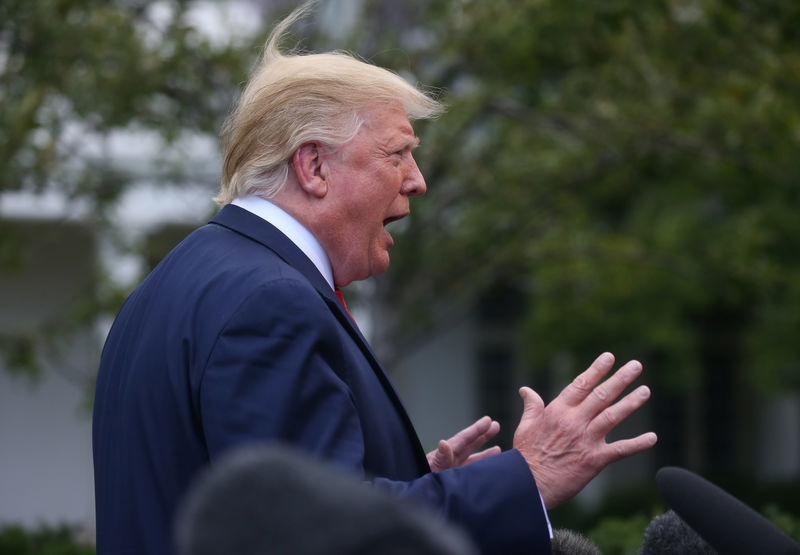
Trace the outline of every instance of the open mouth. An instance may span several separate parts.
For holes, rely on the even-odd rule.
[[[383,225],[384,227],[388,225],[389,224],[402,219],[403,218],[409,214],[401,214],[403,215],[392,216],[387,218],[383,221]]]

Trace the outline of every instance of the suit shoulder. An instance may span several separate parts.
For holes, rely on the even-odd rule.
[[[198,278],[217,276],[234,276],[238,279],[246,279],[242,286],[248,283],[252,286],[277,278],[295,279],[308,284],[308,279],[299,271],[287,262],[270,247],[222,226],[211,224],[207,224],[194,231],[169,253],[162,262],[173,273],[178,266]]]

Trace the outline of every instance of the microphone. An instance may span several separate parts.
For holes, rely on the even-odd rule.
[[[652,519],[644,533],[642,546],[639,555],[717,555],[716,551],[676,514],[673,510],[669,511]]]
[[[407,503],[338,469],[281,445],[249,445],[229,452],[203,471],[190,488],[178,511],[175,526],[175,543],[178,555],[355,555],[369,553],[396,555],[477,555],[477,550],[462,531],[444,522],[426,508]]]
[[[553,533],[553,537],[551,540],[551,551],[552,555],[602,555],[600,549],[590,540],[581,534],[571,530],[565,529],[556,529]]]
[[[736,498],[722,489],[701,477],[685,469],[674,467],[663,467],[656,473],[656,482],[661,495],[678,516],[695,531],[712,547],[722,555],[746,555],[756,553],[766,555],[800,555],[800,546],[770,521]]]

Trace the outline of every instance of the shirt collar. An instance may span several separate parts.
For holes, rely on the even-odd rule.
[[[278,206],[267,200],[254,195],[248,195],[234,199],[231,203],[260,217],[274,226],[291,240],[313,263],[331,287],[334,290],[333,274],[329,259],[322,246],[313,234],[296,219]]]

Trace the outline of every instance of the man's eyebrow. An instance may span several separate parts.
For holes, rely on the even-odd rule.
[[[403,141],[402,143],[398,142],[394,143],[395,146],[392,146],[392,142],[388,142],[386,145],[386,148],[391,151],[402,150],[408,149],[412,150],[419,146],[420,142],[420,138],[415,136]]]

